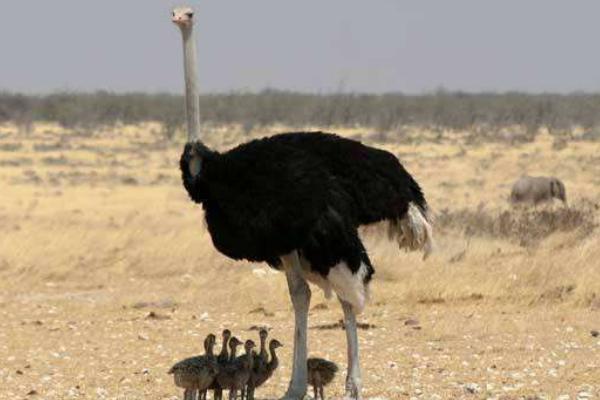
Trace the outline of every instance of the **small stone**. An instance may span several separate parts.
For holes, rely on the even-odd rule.
[[[141,340],[145,341],[149,340],[149,337],[146,335],[142,333],[141,333],[139,334],[138,335],[138,339]]]
[[[405,326],[415,326],[419,325],[419,321],[415,319],[407,319],[404,323]]]
[[[474,383],[469,383],[464,386],[465,391],[470,394],[475,394],[480,392],[481,390],[480,386],[478,384]]]
[[[29,396],[33,396],[38,394],[38,392],[34,389],[30,390],[27,394]]]
[[[157,313],[154,311],[150,311],[146,316],[145,318],[147,319],[156,320],[164,320],[171,319],[171,317]]]
[[[591,334],[592,337],[598,337],[600,336],[600,332],[597,330],[591,330],[590,334]]]

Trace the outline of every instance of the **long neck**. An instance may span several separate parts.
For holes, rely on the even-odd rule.
[[[248,370],[252,369],[253,365],[254,357],[252,350],[250,350],[246,349],[246,356],[245,365]]]
[[[230,353],[230,360],[234,360],[236,357],[237,350],[237,346],[231,346]]]
[[[196,47],[192,25],[187,28],[182,30],[183,43],[184,61],[185,91],[186,116],[187,122],[188,142],[192,142],[200,140],[200,122],[199,97],[197,79],[197,66]]]
[[[223,338],[223,342],[222,347],[220,354],[221,357],[227,358],[228,354],[227,346],[228,344],[228,338],[224,336]]]
[[[273,369],[277,368],[278,364],[278,360],[275,349],[274,347],[270,347],[269,351],[270,351],[271,356],[271,360],[269,362],[269,366],[272,370]]]
[[[260,347],[260,353],[261,358],[266,359],[267,355],[266,346],[265,341],[266,343],[266,338],[262,337],[260,339],[261,342]]]
[[[213,357],[211,356],[215,355],[213,353],[213,346],[212,344],[207,347],[206,352],[207,356]]]

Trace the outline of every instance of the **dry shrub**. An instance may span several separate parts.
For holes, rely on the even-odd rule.
[[[495,238],[503,238],[515,241],[523,245],[534,244],[554,233],[578,230],[585,236],[591,233],[596,226],[595,217],[600,206],[588,200],[582,200],[573,206],[554,209],[550,208],[539,209],[525,208],[500,211],[488,211],[483,206],[475,210],[471,209],[465,209],[454,211],[443,209],[436,218],[436,225],[442,229],[449,229],[461,231],[467,236],[485,236]]]
[[[581,137],[580,140],[589,141],[600,141],[600,130],[595,129],[584,133]]]
[[[18,143],[0,143],[0,151],[7,152],[14,152],[18,151],[22,149],[22,144]]]
[[[60,150],[64,150],[69,148],[68,144],[65,141],[61,140],[62,141],[58,141],[51,143],[34,143],[33,148],[35,152],[52,152]]]
[[[19,157],[19,158],[0,160],[0,167],[16,167],[29,166],[33,164],[33,160],[29,158],[23,157]]]

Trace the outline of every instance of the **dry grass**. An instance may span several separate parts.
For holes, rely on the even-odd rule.
[[[180,146],[160,140],[160,125],[124,126],[84,135],[45,124],[22,136],[13,125],[0,126],[0,180],[3,188],[0,209],[0,398],[116,398],[121,399],[170,398],[178,394],[165,372],[174,360],[197,352],[204,334],[229,326],[242,336],[257,334],[246,330],[255,325],[269,324],[285,344],[282,369],[261,395],[280,394],[289,370],[292,319],[283,277],[263,266],[232,262],[215,252],[203,224],[201,209],[189,202],[179,184],[177,166]],[[569,394],[573,400],[580,390],[600,397],[600,339],[590,336],[591,329],[600,329],[600,240],[598,208],[600,202],[599,143],[571,141],[557,149],[551,136],[540,134],[535,141],[521,144],[471,143],[468,135],[430,135],[424,131],[423,139],[400,145],[378,144],[396,153],[424,187],[437,217],[437,252],[424,263],[419,254],[400,253],[374,226],[362,232],[377,270],[372,304],[361,319],[376,326],[361,333],[366,395],[387,398],[483,398],[512,399]],[[511,182],[522,173],[558,175],[566,184],[571,208],[554,205],[539,210],[511,211],[506,201]],[[312,351],[343,364],[345,354],[342,331],[310,329]],[[341,314],[333,302],[312,311],[311,327],[335,324]],[[241,140],[238,129],[213,128],[211,142],[224,149]],[[358,129],[341,132],[368,141],[378,139]],[[337,377],[329,392],[340,396],[344,376]],[[320,293],[314,293],[314,305],[326,302]],[[404,323],[407,319],[418,319],[418,327]],[[152,311],[162,318],[145,318]]]

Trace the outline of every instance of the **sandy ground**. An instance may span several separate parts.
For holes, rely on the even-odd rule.
[[[284,276],[263,266],[229,261],[214,251],[204,227],[200,208],[189,202],[179,184],[177,165],[179,145],[163,141],[155,124],[117,127],[88,134],[45,124],[25,135],[10,125],[0,126],[0,345],[0,399],[174,399],[182,395],[165,371],[177,360],[201,352],[203,336],[230,327],[239,338],[257,338],[256,326],[270,326],[272,336],[282,340],[281,366],[271,381],[257,393],[259,398],[275,398],[283,393],[290,371],[292,317]],[[419,255],[400,252],[375,230],[363,233],[377,271],[371,304],[360,318],[365,327],[360,336],[365,397],[387,399],[600,399],[600,336],[595,336],[600,327],[600,239],[597,211],[588,220],[591,229],[562,229],[530,246],[508,237],[468,234],[461,229],[438,228],[438,252],[425,262]],[[600,143],[574,141],[558,148],[550,137],[542,134],[535,142],[517,145],[502,143],[468,144],[458,135],[398,145],[375,143],[396,153],[423,186],[436,212],[483,209],[491,215],[507,210],[506,199],[511,182],[523,172],[556,174],[565,181],[572,206],[581,201],[600,203]],[[314,289],[309,336],[311,354],[326,357],[345,367],[345,334],[335,323],[341,318],[341,309]],[[233,130],[221,128],[210,138],[217,147],[228,147],[240,139]],[[344,377],[342,372],[325,392],[332,397],[341,397]]]

